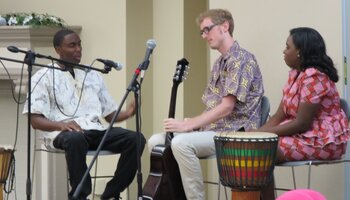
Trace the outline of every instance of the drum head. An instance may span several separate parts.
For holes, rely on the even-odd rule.
[[[274,138],[279,137],[276,134],[267,132],[220,132],[216,134],[216,136],[221,137],[238,138]]]
[[[13,151],[13,146],[9,145],[0,145],[0,151]]]

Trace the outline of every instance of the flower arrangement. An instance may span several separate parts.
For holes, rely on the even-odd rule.
[[[7,13],[9,14],[0,15],[0,19],[2,18],[6,20],[6,25],[11,26],[31,26],[35,27],[42,26],[50,26],[63,27],[67,26],[64,20],[58,17],[51,15],[47,14],[27,13]]]

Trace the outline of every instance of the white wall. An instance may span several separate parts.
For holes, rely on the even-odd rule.
[[[65,20],[68,25],[77,25],[82,26],[81,36],[83,49],[83,54],[82,63],[90,64],[96,58],[105,58],[119,61],[125,64],[126,56],[125,48],[126,44],[125,17],[125,1],[104,0],[103,3],[99,1],[82,1],[84,0],[70,1],[66,0],[60,1],[51,1],[41,0],[28,2],[19,0],[8,1],[4,0],[0,0],[0,13],[19,12],[29,12],[46,13],[58,16]],[[27,146],[26,139],[26,119],[21,114],[20,119],[20,129],[18,145],[18,150],[15,155],[17,157],[16,174],[17,183],[16,181],[17,199],[26,199],[25,185],[27,173],[26,172],[26,150]],[[10,96],[2,94],[0,100],[0,108],[2,115],[0,122],[2,129],[0,143],[11,143],[15,140],[13,138],[15,122],[15,104],[11,101]],[[114,71],[105,76],[107,84],[113,97],[118,101],[124,93],[126,85],[126,69],[118,72]],[[104,162],[107,163],[101,168],[105,171],[115,167],[115,160],[113,159]],[[46,54],[57,57],[52,51],[48,52],[40,50],[36,53]],[[10,199],[15,199],[14,193],[12,193]],[[63,168],[65,164],[61,162]],[[125,126],[125,123],[119,125]]]
[[[66,20],[69,25],[82,25],[81,37],[83,41],[83,62],[88,64],[95,58],[101,57],[120,61],[128,67],[135,67],[142,59],[145,41],[139,42],[138,38],[133,40],[137,36],[156,39],[157,46],[151,59],[154,69],[151,76],[146,76],[146,83],[152,82],[148,88],[152,94],[151,102],[145,101],[142,105],[151,107],[151,114],[143,113],[148,123],[142,126],[147,130],[153,130],[146,133],[147,138],[154,132],[162,131],[162,121],[167,115],[169,100],[169,94],[171,83],[169,79],[173,73],[174,62],[183,56],[187,43],[184,44],[184,35],[187,30],[183,28],[184,2],[171,0],[153,1],[152,9],[139,7],[139,12],[152,12],[153,18],[153,27],[144,31],[139,31],[135,34],[126,33],[126,29],[130,29],[126,23],[126,16],[131,19],[133,15],[127,15],[127,1],[106,0],[102,1],[85,1],[81,0],[71,1],[66,0],[58,1],[39,0],[30,2],[19,0],[0,0],[0,13],[15,11],[46,13],[57,15]],[[307,1],[299,0],[292,1],[286,0],[249,1],[243,0],[208,0],[210,8],[225,8],[231,11],[235,20],[235,27],[234,36],[241,45],[256,55],[261,68],[264,80],[265,94],[270,98],[273,113],[276,109],[281,97],[281,90],[287,77],[288,68],[283,61],[283,50],[290,29],[299,26],[310,26],[318,30],[323,36],[326,42],[328,52],[335,62],[341,77],[343,77],[342,62],[342,44],[341,1],[322,0],[324,1],[312,0]],[[330,168],[318,167],[315,174],[316,178],[313,182],[316,189],[327,195],[328,199],[339,200],[343,199],[343,170],[342,166]],[[132,70],[124,70],[117,72],[112,72],[104,77],[114,98],[118,101],[124,93],[127,85],[127,78],[131,76]],[[0,103],[2,113],[4,112],[2,107],[6,108],[7,115],[0,116],[0,122],[11,122],[1,126],[9,130],[13,130],[14,119],[6,116],[15,112],[14,106],[9,97],[1,96]],[[177,116],[181,117],[184,113],[194,115],[199,113],[190,113],[181,109],[184,105],[192,102],[183,102],[182,88],[180,88]],[[289,184],[290,180],[283,178],[288,174],[283,170],[277,170],[277,183]],[[25,175],[17,176],[19,195],[25,194],[25,188],[21,182],[25,182]],[[144,19],[135,14],[135,26],[143,24]],[[127,47],[139,45],[142,50],[129,52]],[[210,64],[218,55],[215,51],[210,51]],[[22,120],[21,129],[21,135],[25,134],[25,125]],[[305,174],[304,169],[301,169],[300,177],[303,183]],[[148,160],[149,156],[146,148],[142,157]],[[342,79],[338,84],[339,90],[342,94]],[[143,162],[143,167],[147,169],[149,162]],[[209,170],[216,169],[215,162]],[[132,1],[131,5],[137,5],[137,1]],[[25,140],[20,143],[25,147]],[[148,174],[144,172],[144,180]],[[146,117],[152,117],[151,121]],[[25,199],[22,195],[19,199]]]
[[[262,71],[264,83],[265,93],[269,98],[271,102],[271,112],[274,113],[277,108],[282,95],[282,88],[287,78],[287,73],[289,69],[285,64],[283,58],[283,51],[290,29],[297,27],[304,26],[312,27],[319,31],[324,38],[327,46],[328,53],[335,63],[340,77],[343,77],[342,61],[342,16],[341,1],[325,1],[311,0],[307,1],[299,0],[292,1],[284,0],[247,1],[243,0],[210,0],[210,8],[226,8],[232,12],[235,22],[235,27],[234,36],[242,46],[255,54]],[[326,195],[328,199],[337,200],[343,199],[344,188],[343,165],[338,165],[329,167],[319,167],[313,168],[313,175],[312,188],[318,190]],[[292,182],[290,178],[291,172],[284,169],[276,168],[276,182],[281,186],[290,186]],[[306,168],[301,168],[297,170],[299,187],[306,187]],[[341,95],[343,91],[343,78],[336,84]],[[211,62],[218,55],[212,51],[211,56]]]
[[[342,64],[342,24],[341,1],[320,1],[314,0],[306,1],[300,0],[292,1],[284,0],[278,1],[274,0],[258,1],[230,0],[224,0],[216,1],[214,0],[210,2],[210,8],[226,8],[232,12],[235,22],[234,36],[241,45],[256,55],[259,64],[262,71],[266,95],[270,98],[272,105],[272,111],[276,110],[281,97],[281,90],[287,77],[287,73],[289,69],[285,64],[283,58],[283,51],[285,47],[286,40],[289,34],[289,30],[296,27],[305,26],[313,27],[321,33],[326,43],[328,53],[334,61],[340,76],[343,77]],[[342,79],[338,84],[339,91],[342,92]],[[213,52],[211,61],[216,55]]]

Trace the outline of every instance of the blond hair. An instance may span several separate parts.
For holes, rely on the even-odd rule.
[[[196,21],[199,26],[205,18],[210,18],[213,23],[216,24],[223,24],[226,20],[229,24],[229,32],[231,36],[232,36],[234,28],[234,22],[231,14],[228,10],[220,9],[211,9],[209,10],[204,12],[199,15]]]

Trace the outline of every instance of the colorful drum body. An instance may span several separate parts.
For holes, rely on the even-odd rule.
[[[258,190],[267,185],[272,179],[278,143],[278,137],[276,134],[264,132],[225,132],[223,133],[219,133],[214,136],[219,174],[221,183],[226,186],[230,187],[234,190],[241,190],[245,191]]]
[[[12,147],[10,146],[0,146],[0,184],[1,184],[5,183],[8,177],[9,169],[10,169],[10,165],[13,159],[13,155],[14,151]]]

